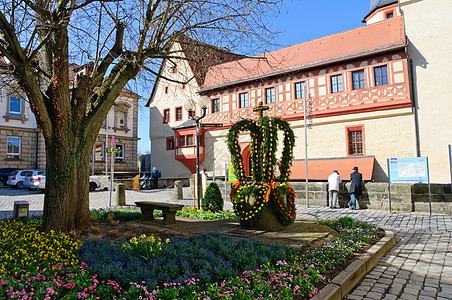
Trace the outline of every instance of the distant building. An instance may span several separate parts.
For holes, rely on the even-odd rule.
[[[36,120],[25,95],[19,88],[12,83],[1,85],[0,93],[0,168],[46,169],[45,141],[37,126]],[[128,90],[124,89],[108,114],[107,118],[99,132],[93,151],[94,161],[91,161],[90,169],[97,174],[106,172],[106,164],[111,165],[111,154],[106,154],[106,147],[111,147],[111,140],[114,135],[114,146],[122,151],[114,155],[115,171],[119,173],[124,172],[137,172],[137,144],[138,140],[137,133],[138,100],[140,96]],[[75,64],[70,64],[70,79],[74,79],[75,73],[87,71],[87,66],[81,67]],[[8,67],[7,61],[0,57],[0,66],[4,68]],[[106,137],[108,123],[108,142]]]
[[[262,102],[269,107],[266,115],[288,119],[296,137],[291,179],[305,179],[305,137],[304,118],[307,117],[308,176],[310,180],[325,180],[334,169],[347,176],[354,165],[358,166],[365,180],[387,181],[387,159],[393,157],[429,156],[431,182],[450,182],[450,174],[447,144],[452,144],[452,133],[447,127],[452,115],[452,103],[446,81],[450,74],[452,45],[449,41],[452,25],[449,16],[452,12],[452,2],[447,0],[432,1],[372,1],[364,21],[367,25],[347,31],[327,36],[264,54],[257,58],[244,58],[211,65],[202,81],[190,82],[188,89],[162,78],[156,82],[150,101],[151,119],[152,164],[166,170],[165,177],[188,176],[195,171],[194,121],[190,121],[182,106],[187,98],[200,98],[198,94],[210,96],[211,106],[202,123],[222,123],[224,128],[201,127],[201,169],[206,168],[209,174],[224,176],[224,165],[231,163],[226,143],[226,135],[230,125],[243,118],[258,118],[252,109]],[[166,78],[173,79],[189,78],[197,74],[182,61],[163,64],[161,70]],[[246,171],[250,172],[249,149],[250,137],[244,133],[239,139]],[[304,113],[305,100],[307,109]]]

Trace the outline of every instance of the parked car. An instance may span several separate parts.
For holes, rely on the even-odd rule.
[[[17,168],[1,168],[0,171],[0,188],[6,185],[7,185],[8,177],[12,172],[18,170]]]
[[[95,178],[92,178],[90,177],[89,185],[89,189],[90,191],[94,191],[96,189],[101,187],[101,182]],[[43,175],[40,175],[40,180],[39,180],[37,188],[43,192],[45,191],[45,186],[46,180],[45,171]]]
[[[14,171],[8,176],[7,185],[9,185],[9,186],[21,189],[24,188],[24,182],[25,176],[29,175],[27,174],[32,174],[33,170],[18,170]]]
[[[95,189],[100,188],[102,184],[101,183],[98,179],[90,177],[89,186],[89,190],[92,191],[97,190]]]
[[[24,179],[24,187],[31,189],[39,189],[39,183],[40,183],[42,179],[40,178],[43,176],[45,176],[45,170],[34,170],[31,174],[27,174]]]

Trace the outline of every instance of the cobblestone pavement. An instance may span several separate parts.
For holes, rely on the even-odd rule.
[[[345,297],[346,299],[452,299],[452,215],[433,214],[431,218],[428,213],[393,212],[392,214],[386,211],[372,210],[358,210],[319,208],[306,208],[302,206],[298,206],[297,218],[316,219],[332,219],[347,216],[372,224],[395,233],[396,243],[392,249],[386,254],[375,268],[365,276],[360,284]]]
[[[29,204],[30,215],[42,215],[44,195],[41,191],[30,191],[25,189],[21,190],[9,188],[0,188],[0,219],[9,218],[13,216],[14,201],[27,201]],[[174,190],[171,188],[155,190],[145,190],[141,191],[131,190],[126,190],[126,205],[135,205],[134,201],[141,201],[146,200],[164,202],[169,202],[181,204],[188,206],[193,206],[194,204],[193,198],[188,197],[190,187],[184,187],[183,190],[184,199],[180,200],[174,200]],[[106,190],[90,192],[90,209],[95,209],[110,207],[110,192]],[[111,203],[113,207],[115,204],[115,192],[112,190],[111,197]],[[232,204],[226,200],[224,208],[227,209],[232,209]]]

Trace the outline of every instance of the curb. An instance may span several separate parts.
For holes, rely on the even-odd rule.
[[[386,235],[378,242],[366,251],[362,256],[355,260],[343,271],[331,280],[331,282],[321,290],[319,294],[316,295],[311,299],[316,300],[340,300],[356,286],[366,274],[372,270],[377,265],[380,260],[392,247],[395,243],[394,233],[391,231],[385,231]]]

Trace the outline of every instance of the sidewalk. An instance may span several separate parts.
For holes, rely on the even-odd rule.
[[[452,299],[452,215],[433,214],[431,218],[427,213],[398,212],[390,214],[386,211],[370,210],[358,210],[318,208],[306,208],[302,206],[297,206],[298,212],[297,217],[315,220],[336,218],[348,216],[361,221],[373,224],[379,227],[393,231],[396,236],[396,244],[383,258],[373,270],[364,277],[362,281],[345,299],[436,299],[442,300]]]

